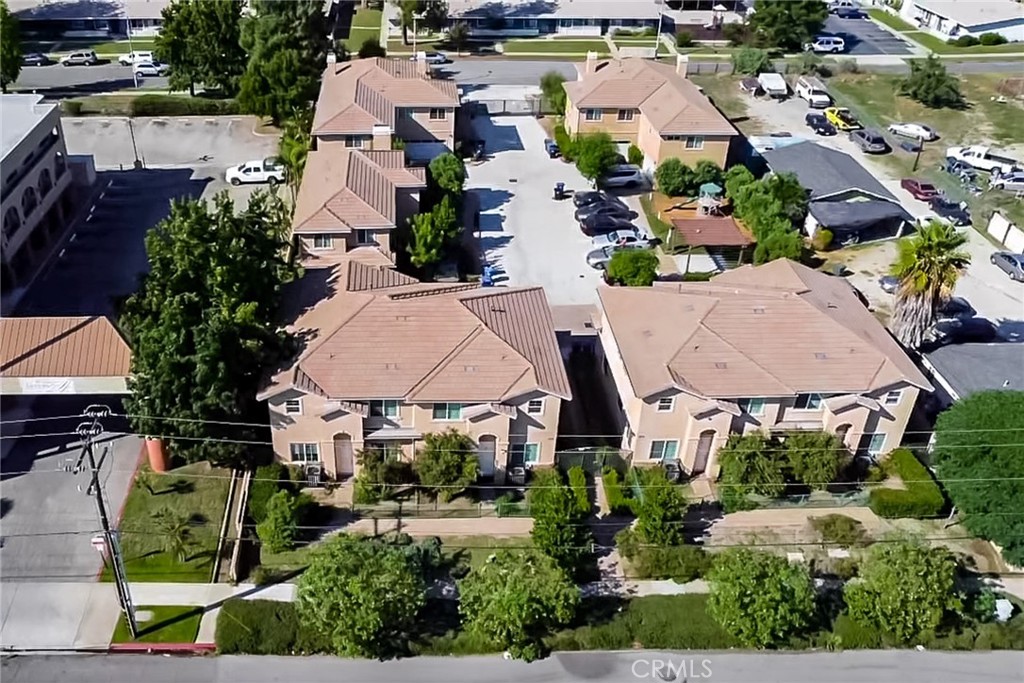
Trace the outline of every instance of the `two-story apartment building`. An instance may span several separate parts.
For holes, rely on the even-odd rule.
[[[616,60],[598,60],[596,53],[589,53],[586,62],[578,67],[580,80],[564,82],[567,99],[565,118],[566,131],[572,135],[606,131],[616,142],[635,144],[644,154],[644,167],[651,170],[663,159],[675,157],[691,166],[702,159],[710,160],[724,168],[732,142],[739,134],[728,120],[686,76],[686,56],[680,55],[675,66],[634,57]]]
[[[622,447],[633,451],[634,464],[678,460],[690,474],[717,477],[716,451],[733,433],[827,430],[841,436],[850,450],[876,457],[898,446],[919,393],[933,388],[904,351],[858,299],[847,282],[785,259],[760,266],[746,266],[720,274],[705,283],[657,283],[651,288],[603,287],[599,289],[599,333],[605,359],[605,373],[612,379],[625,426]]]
[[[419,192],[425,188],[425,168],[406,168],[403,150],[364,150],[341,147],[336,148],[322,148],[308,155],[293,215],[292,232],[300,262],[305,266],[321,266],[337,263],[347,256],[361,251],[363,260],[367,260],[368,252],[376,250],[386,258],[389,266],[394,261],[393,230],[402,225],[419,209]]]
[[[0,164],[0,214],[2,218],[2,244],[0,248],[2,263],[2,289],[6,292],[27,284],[66,227],[74,204],[69,192],[72,183],[58,105],[42,104],[42,95],[24,94],[2,94],[0,98],[0,118],[2,122],[2,160]]]
[[[455,140],[455,112],[461,104],[455,81],[436,78],[426,62],[381,58],[369,58],[328,64],[323,77],[312,128],[316,149],[340,148],[380,150],[392,150],[396,140],[401,140],[409,160],[429,160],[442,153],[453,149]]]
[[[304,349],[270,375],[258,397],[268,402],[275,454],[286,463],[319,463],[330,478],[343,479],[358,473],[357,453],[366,446],[381,447],[397,458],[412,458],[423,435],[452,428],[469,435],[476,443],[481,475],[501,482],[511,468],[553,464],[561,401],[571,399],[571,391],[556,341],[550,310],[542,288],[480,288],[473,284],[422,283],[395,270],[346,259],[335,267],[310,269],[289,294],[286,316],[291,330],[303,340]]]

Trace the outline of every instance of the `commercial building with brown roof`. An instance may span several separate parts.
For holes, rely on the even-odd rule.
[[[366,446],[379,446],[401,457],[411,457],[425,434],[453,428],[470,436],[476,442],[482,476],[502,481],[510,468],[553,463],[561,402],[572,396],[553,328],[551,313],[542,288],[480,288],[474,284],[423,283],[390,269],[347,260],[332,268],[310,269],[289,295],[285,317],[305,345],[297,356],[271,374],[259,397],[268,401],[275,452],[280,460],[291,463],[315,462],[332,478],[352,477],[358,469],[355,454]]]
[[[312,127],[317,149],[344,147],[358,149],[391,150],[395,137],[404,142],[407,155],[411,158],[428,160],[454,146],[455,112],[460,105],[459,91],[454,81],[436,78],[425,62],[383,58],[369,58],[329,64],[325,70]]]
[[[419,210],[419,193],[426,185],[424,168],[406,168],[402,150],[361,150],[338,148],[313,151],[308,155],[293,214],[292,231],[301,262],[306,266],[321,266],[336,263],[358,249],[364,251],[377,250],[389,263],[394,261],[392,234],[396,227],[405,226],[408,218]]]
[[[565,125],[571,135],[605,132],[618,142],[636,144],[644,154],[645,168],[652,168],[666,158],[676,157],[691,165],[704,158],[725,167],[731,141],[739,135],[730,122],[686,76],[687,58],[681,55],[676,66],[638,58],[598,60],[595,53],[590,53],[586,62],[578,67],[580,80],[564,83],[567,98]]]
[[[705,283],[658,283],[650,288],[609,287],[599,289],[599,331],[607,372],[613,379],[626,426],[622,446],[634,452],[633,463],[653,463],[677,459],[688,472],[717,477],[716,451],[730,434],[759,431],[827,430],[840,435],[851,450],[875,456],[899,446],[918,394],[933,388],[903,350],[859,300],[847,282],[784,259],[756,267],[746,266],[720,274]]]

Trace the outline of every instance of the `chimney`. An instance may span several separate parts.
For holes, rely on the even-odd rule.
[[[676,73],[682,77],[686,78],[688,71],[688,55],[681,54],[677,54],[676,67]]]
[[[417,70],[421,75],[428,76],[432,74],[426,59],[426,51],[418,51],[415,55],[415,62],[417,66]]]
[[[335,64],[337,61],[337,57],[334,51],[328,51],[326,58],[326,64]]]
[[[595,51],[588,51],[586,56],[585,69],[585,73],[590,74],[596,71],[598,57],[598,53]]]

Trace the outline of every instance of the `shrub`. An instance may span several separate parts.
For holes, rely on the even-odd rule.
[[[386,57],[386,51],[377,38],[371,37],[363,41],[358,51],[358,57],[361,58],[382,57]]]
[[[845,558],[835,558],[827,564],[825,571],[844,581],[848,581],[857,576],[859,569],[859,565],[856,559],[850,557]]]
[[[846,58],[837,60],[837,71],[840,73],[844,73],[855,74],[860,72],[859,66],[856,60],[851,58]]]
[[[657,278],[660,263],[658,257],[653,251],[646,249],[625,249],[615,251],[607,266],[608,277],[615,282],[632,287],[650,287]]]
[[[569,470],[568,475],[569,485],[573,493],[574,498],[581,514],[588,516],[591,510],[591,505],[587,485],[586,474],[581,466],[574,466]]]
[[[676,34],[676,44],[677,48],[687,48],[692,46],[694,41],[692,35],[686,31],[681,31]]]
[[[685,194],[692,194],[694,190],[695,178],[694,170],[676,157],[671,157],[662,161],[655,171],[655,179],[658,191],[671,197],[681,196]]]
[[[81,101],[73,100],[64,100],[62,103],[62,109],[64,114],[72,117],[81,115],[83,104]]]
[[[932,518],[940,515],[945,506],[944,496],[930,473],[908,449],[897,449],[890,454],[890,465],[903,481],[906,490],[886,488],[876,488],[871,491],[869,498],[869,508],[879,516],[886,518]]]
[[[735,73],[754,76],[772,69],[771,61],[766,50],[750,47],[744,47],[733,54],[733,65]]]
[[[602,471],[602,481],[605,493],[605,497],[611,513],[619,515],[624,515],[633,514],[633,499],[627,497],[620,474],[614,469],[606,466]]]
[[[248,654],[273,655],[312,654],[329,651],[326,643],[307,629],[303,628],[298,618],[294,603],[265,600],[250,600],[231,598],[222,605],[216,624],[215,637],[218,654]]]
[[[717,271],[710,271],[706,272],[687,272],[682,275],[682,280],[688,282],[702,282],[709,281],[714,276],[718,274]]]
[[[512,493],[506,493],[495,500],[496,511],[497,517],[502,517],[525,516],[529,514],[529,509],[525,502],[519,500],[516,494]]]
[[[979,40],[980,44],[986,46],[992,46],[1006,44],[1008,41],[1006,37],[1001,34],[989,32],[990,33],[984,33],[980,35]]]
[[[831,514],[819,517],[810,518],[811,525],[825,543],[838,545],[844,548],[865,546],[868,536],[861,522],[853,518],[838,514]]]
[[[635,144],[631,144],[628,149],[627,154],[627,160],[630,165],[642,166],[644,161],[644,154]]]
[[[290,488],[291,480],[288,467],[281,463],[275,462],[270,464],[257,468],[251,486],[249,501],[249,513],[253,520],[258,524],[265,520],[267,502],[280,490]]]
[[[971,35],[964,35],[955,39],[951,39],[947,42],[958,47],[971,47],[979,45],[981,42],[978,37]]]
[[[233,115],[242,113],[235,99],[210,99],[206,98],[156,94],[146,94],[134,98],[129,107],[129,115],[134,117],[145,116]]]
[[[554,127],[554,139],[563,157],[569,161],[573,161],[575,157],[575,143],[569,135],[563,124],[560,123]]]
[[[747,31],[745,25],[738,23],[728,23],[723,26],[722,31],[723,36],[734,47],[739,46],[745,43],[747,39]]]
[[[310,497],[304,494],[295,495],[291,490],[280,490],[272,496],[266,505],[264,520],[257,525],[257,534],[263,548],[272,553],[278,553],[292,549],[299,532],[299,526],[306,511],[312,503]]]
[[[879,649],[883,644],[880,632],[874,628],[863,625],[851,618],[845,611],[837,617],[833,626],[833,634],[839,638],[841,647],[845,649]]]
[[[634,555],[628,558],[634,571],[634,577],[640,579],[670,579],[680,583],[685,583],[703,577],[710,569],[714,558],[697,545],[680,545],[667,547],[633,547]]]
[[[833,240],[833,233],[827,229],[822,228],[817,230],[812,240],[812,247],[817,251],[826,251],[830,246]]]

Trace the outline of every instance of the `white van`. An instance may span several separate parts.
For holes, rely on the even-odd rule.
[[[154,62],[154,57],[152,51],[137,51],[118,56],[118,60],[121,65],[126,66],[131,66],[142,63],[150,63]]]
[[[796,82],[794,89],[797,96],[807,101],[809,106],[816,109],[823,109],[831,106],[832,100],[825,86],[819,79],[809,76],[801,76]]]

